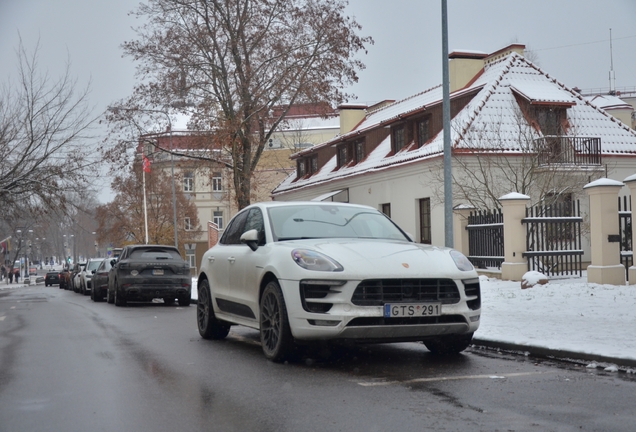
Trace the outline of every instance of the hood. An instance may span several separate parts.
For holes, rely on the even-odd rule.
[[[294,241],[294,248],[306,248],[320,252],[339,262],[344,268],[347,274],[360,274],[361,278],[367,279],[372,278],[457,278],[460,272],[449,253],[451,249],[400,241],[353,239],[330,239],[326,242],[314,241],[310,244],[300,241]],[[464,272],[468,278],[473,276],[472,272]]]

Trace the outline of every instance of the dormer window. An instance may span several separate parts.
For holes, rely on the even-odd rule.
[[[418,148],[423,146],[429,139],[429,118],[417,121],[417,136]]]
[[[318,172],[318,158],[319,157],[315,156],[310,159],[310,173],[313,174],[317,172]]]
[[[338,168],[340,168],[346,165],[349,161],[350,153],[347,144],[341,144],[337,149],[337,158]]]
[[[394,153],[399,152],[405,146],[406,142],[405,126],[403,124],[393,128],[392,133],[392,145]]]
[[[304,159],[299,159],[297,162],[297,177],[300,178],[304,177],[306,173],[306,160]]]
[[[543,135],[548,136],[555,136],[561,134],[561,126],[562,118],[565,118],[565,110],[552,107],[539,107],[535,109],[536,120]]]
[[[358,163],[362,161],[365,157],[366,156],[365,151],[365,140],[363,139],[358,141],[357,141],[354,146],[355,146],[355,162]]]

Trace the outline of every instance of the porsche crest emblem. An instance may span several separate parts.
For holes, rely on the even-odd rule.
[[[409,268],[409,264],[407,263],[402,263],[402,266],[405,268]]]

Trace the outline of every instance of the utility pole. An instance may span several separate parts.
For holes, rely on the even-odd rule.
[[[448,35],[447,12],[447,0],[441,0],[442,12],[442,49],[443,81],[443,132],[444,154],[444,211],[445,215],[444,219],[445,227],[445,247],[454,247],[452,215],[453,214],[452,189],[452,173],[451,150],[450,111],[450,93],[448,55]]]

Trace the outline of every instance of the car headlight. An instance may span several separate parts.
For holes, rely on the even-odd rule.
[[[465,255],[460,252],[455,250],[450,250],[450,254],[457,267],[460,271],[470,271],[474,269],[472,264]]]
[[[327,271],[336,272],[343,271],[343,267],[337,262],[326,255],[312,250],[304,249],[294,249],[291,253],[293,260],[304,269],[316,271]]]

